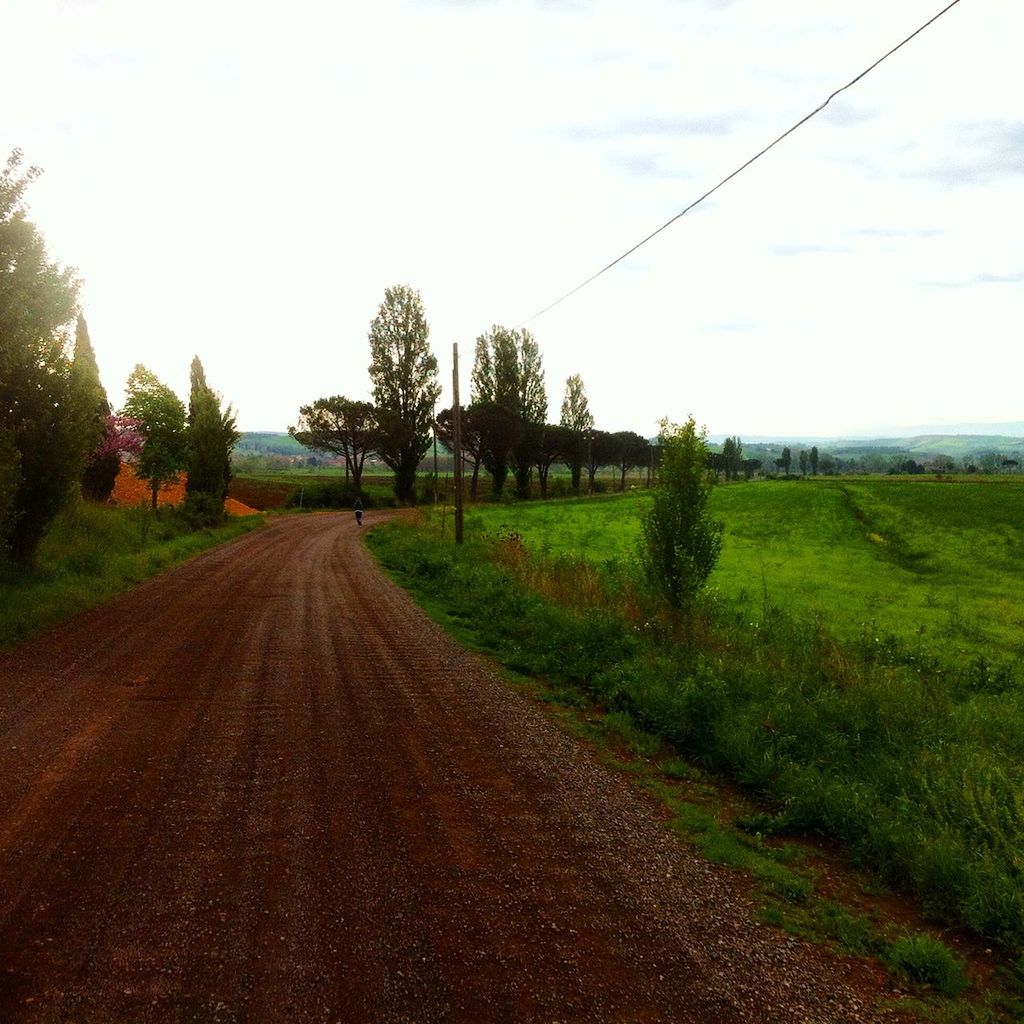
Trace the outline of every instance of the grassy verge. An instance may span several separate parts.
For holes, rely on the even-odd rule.
[[[823,835],[841,840],[852,862],[916,897],[929,920],[966,926],[1003,948],[1010,986],[1023,965],[1011,963],[1024,937],[1024,880],[1021,869],[1024,702],[1019,687],[906,657],[904,650],[840,645],[815,621],[798,620],[768,606],[752,625],[706,609],[694,643],[681,643],[642,610],[625,574],[613,567],[599,570],[573,557],[531,557],[515,535],[476,539],[459,550],[441,543],[436,528],[392,524],[371,533],[371,543],[381,561],[464,639],[522,675],[543,681],[545,698],[573,709],[600,708],[602,726],[641,759],[665,755],[670,767],[645,774],[646,782],[673,806],[678,827],[709,856],[743,868],[763,885],[768,916],[794,931],[828,938],[851,952],[876,955],[919,993],[946,993],[945,1002],[927,1004],[945,1020],[1001,1020],[994,994],[988,1006],[953,998],[965,983],[963,963],[933,935],[872,924],[815,895],[814,870],[797,871],[790,836]],[[724,823],[717,811],[666,786],[673,771],[725,774],[758,799],[761,808]]]
[[[235,518],[213,529],[194,530],[172,509],[118,508],[81,503],[62,513],[52,524],[42,542],[34,569],[0,566],[0,648],[17,643],[49,625],[93,605],[193,555],[261,526],[262,517]]]

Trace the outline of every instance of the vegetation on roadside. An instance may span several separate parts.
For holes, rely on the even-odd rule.
[[[0,647],[15,644],[52,623],[91,606],[195,554],[259,527],[263,517],[234,518],[215,528],[197,528],[184,512],[173,509],[119,508],[82,502],[69,506],[56,517],[41,542],[34,567],[0,566]]]
[[[124,455],[134,458],[137,477],[149,481],[154,512],[160,488],[187,468],[189,476],[181,523],[198,529],[223,522],[233,447],[239,438],[232,409],[221,410],[221,398],[208,386],[198,356],[192,362],[188,417],[180,398],[140,363],[128,379],[125,408],[115,417],[99,375],[98,364],[85,319],[78,306],[79,282],[74,271],[48,259],[43,237],[28,218],[24,194],[40,172],[35,166],[22,170],[20,151],[14,150],[0,174],[0,569],[13,580],[29,576],[52,523],[62,514],[66,523],[90,514],[78,507],[83,497],[100,503],[109,500]]]
[[[573,555],[540,551],[514,532],[483,533],[478,522],[461,551],[441,543],[437,522],[415,529],[398,524],[375,531],[370,539],[381,560],[409,582],[479,646],[513,669],[617,712],[700,766],[735,779],[767,807],[753,830],[763,837],[815,833],[840,838],[852,859],[918,899],[927,917],[938,922],[965,925],[1010,953],[1024,944],[1024,876],[1020,860],[1024,820],[1024,696],[1013,664],[998,669],[976,660],[952,664],[922,655],[893,636],[866,643],[843,639],[822,618],[782,609],[766,599],[757,613],[738,616],[710,599],[700,605],[693,644],[680,642],[652,608],[632,568],[619,561],[598,566]],[[857,527],[849,546],[867,543]],[[787,517],[775,527],[779,533],[795,521]],[[878,554],[878,566],[893,564]]]

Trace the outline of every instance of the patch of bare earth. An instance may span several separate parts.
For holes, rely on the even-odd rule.
[[[735,878],[684,849],[629,786],[443,633],[375,569],[348,514],[289,518],[186,563],[0,657],[0,1021],[31,1021],[362,1021],[873,1022],[880,983],[871,971],[761,926]]]

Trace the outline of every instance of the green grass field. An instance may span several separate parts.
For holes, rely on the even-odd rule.
[[[756,827],[763,835],[811,832],[838,838],[855,861],[916,896],[933,920],[967,926],[1016,957],[1024,946],[1024,663],[1023,651],[1024,487],[1015,482],[948,482],[880,478],[746,482],[713,490],[711,511],[725,523],[724,553],[711,579],[715,600],[701,604],[689,627],[662,615],[629,565],[635,557],[647,495],[633,494],[566,501],[471,506],[467,514],[465,547],[453,548],[450,515],[443,541],[438,511],[417,527],[397,523],[370,534],[381,560],[473,642],[514,670],[625,716],[701,766],[731,778],[766,802]]]
[[[754,618],[766,601],[790,613],[819,615],[830,630],[845,638],[891,634],[932,654],[954,659],[984,655],[1010,661],[1024,655],[1024,599],[1019,581],[1024,577],[1024,483],[958,483],[880,479],[765,481],[718,487],[712,493],[711,512],[725,524],[724,550],[711,582],[727,610]],[[517,532],[530,552],[546,556],[573,555],[601,565],[631,558],[639,542],[641,517],[649,498],[642,493],[545,503],[474,507],[467,515],[467,530],[477,533]]]

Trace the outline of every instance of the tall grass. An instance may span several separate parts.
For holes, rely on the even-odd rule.
[[[194,554],[261,525],[260,517],[239,518],[212,529],[195,530],[175,509],[118,508],[82,502],[67,509],[53,521],[40,546],[35,567],[24,570],[0,563],[0,647],[14,644],[50,624],[86,608]]]
[[[613,712],[622,712],[694,760],[733,778],[762,798],[769,812],[757,820],[761,833],[819,833],[841,839],[854,860],[915,895],[933,920],[964,925],[1010,950],[1024,945],[1024,697],[1018,670],[977,658],[946,661],[892,635],[869,630],[838,636],[822,616],[779,609],[764,595],[756,613],[711,600],[702,606],[696,644],[681,643],[647,606],[624,562],[597,566],[567,554],[534,554],[518,534],[506,532],[478,537],[459,550],[441,544],[436,530],[394,524],[370,535],[380,557],[510,668],[577,689]]]

